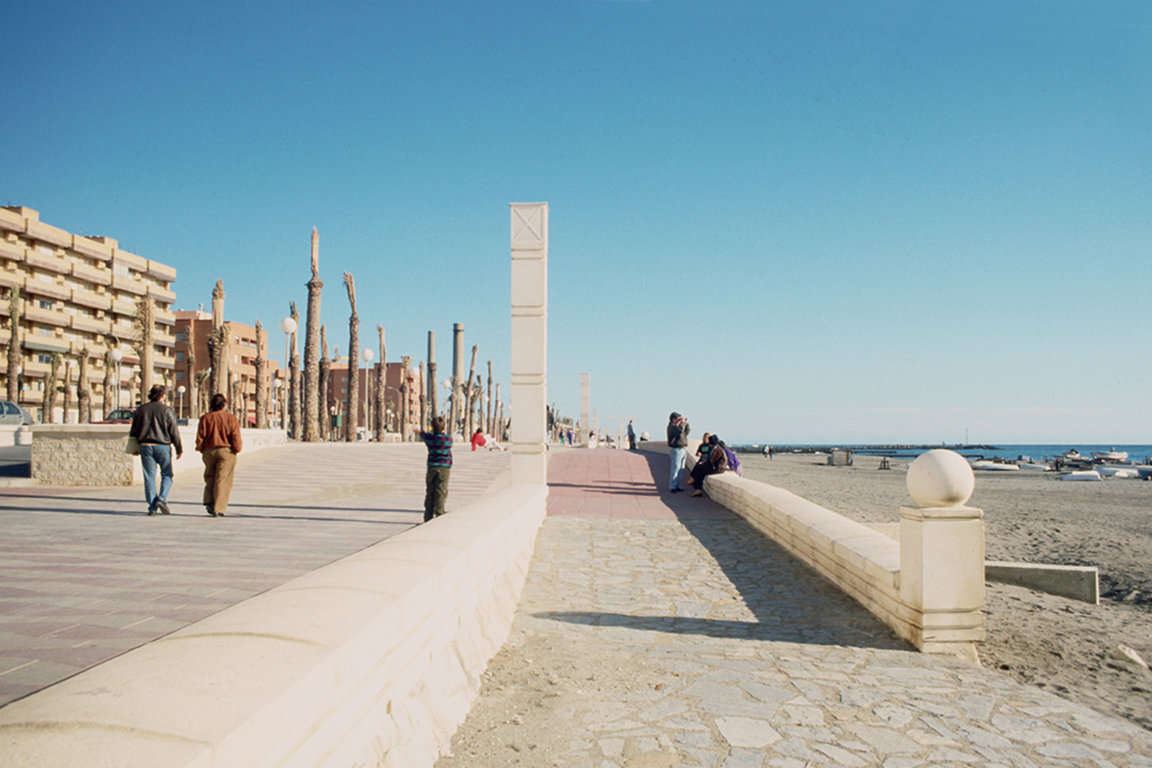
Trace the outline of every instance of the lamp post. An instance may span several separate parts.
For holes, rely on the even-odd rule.
[[[369,348],[363,348],[361,356],[365,363],[365,374],[364,378],[365,386],[365,406],[364,410],[365,430],[365,441],[368,441],[370,428],[369,421],[369,366],[374,356],[373,350]]]
[[[297,329],[297,322],[290,316],[284,318],[280,324],[280,328],[286,335],[286,345],[285,368],[288,371],[290,364],[290,340],[291,336]]]
[[[282,386],[282,379],[278,378],[274,378],[272,382],[273,392],[273,418],[277,428],[281,428],[280,411],[280,398],[279,391]]]
[[[183,395],[187,388],[183,385],[179,385],[177,388],[178,398],[178,412],[179,418],[183,418]]]
[[[121,391],[121,363],[123,356],[123,352],[117,347],[111,350],[111,356],[116,365],[116,390],[115,405],[116,409],[120,409]]]

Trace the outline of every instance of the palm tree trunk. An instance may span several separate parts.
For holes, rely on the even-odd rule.
[[[358,331],[359,321],[356,309],[354,278],[350,273],[344,272],[344,280],[347,290],[351,308],[349,328],[350,339],[348,361],[348,379],[349,383],[345,411],[346,424],[345,435],[345,442],[355,442],[356,434],[358,418],[358,368],[357,359],[359,347]]]
[[[318,234],[315,227],[312,232],[311,251],[311,264],[312,276],[306,285],[308,290],[307,315],[304,356],[304,427],[303,440],[307,442],[317,441],[320,436],[319,420],[321,416],[321,406],[319,396],[319,331],[321,323],[321,295],[323,283],[318,276]]]
[[[88,360],[88,351],[86,347],[81,349],[79,357],[79,378],[77,384],[78,418],[78,423],[85,424],[91,422],[91,394],[89,385],[87,368]]]
[[[268,367],[265,340],[261,324],[258,319],[255,324],[256,340],[255,376],[256,378],[255,397],[256,429],[268,429],[268,422],[267,405],[269,384],[266,372]]]
[[[431,419],[439,415],[438,408],[438,402],[436,374],[436,369],[434,335],[434,331],[429,330],[428,333],[428,340],[427,363],[428,377],[425,381],[428,394],[429,404],[429,425]],[[429,428],[426,424],[425,429]]]
[[[293,330],[289,338],[290,350],[288,363],[288,397],[289,437],[293,439],[300,439],[302,431],[301,418],[301,383],[300,362],[297,347],[297,330]],[[290,315],[297,329],[299,328],[299,316],[294,300],[290,305]]]
[[[322,324],[320,328],[321,350],[321,356],[318,362],[318,398],[320,414],[319,423],[320,438],[327,441],[330,437],[332,429],[329,398],[330,361],[328,357],[328,347],[326,337],[326,327]]]
[[[153,383],[154,361],[155,317],[155,304],[149,296],[143,296],[137,300],[136,309],[135,327],[137,346],[140,364],[140,395],[137,401],[142,403],[148,402],[147,395]]]
[[[386,359],[385,330],[381,324],[377,326],[379,341],[379,366],[376,370],[375,405],[375,430],[377,442],[386,440],[387,425],[386,421],[387,403],[387,389],[386,378],[387,374]]]
[[[59,353],[53,352],[50,358],[50,365],[49,374],[45,386],[44,401],[42,423],[47,424],[51,424],[55,423],[54,416],[54,411],[56,400],[56,385],[61,359]]]
[[[494,435],[492,420],[493,408],[494,404],[493,399],[493,386],[492,361],[488,359],[487,364],[488,375],[487,378],[487,400],[484,417],[484,429],[487,434]]]
[[[475,371],[478,345],[473,345],[471,355],[471,359],[468,377],[465,383],[464,392],[464,401],[463,405],[466,425],[464,436],[466,440],[471,438],[471,436],[474,431],[474,402],[478,389],[474,389],[473,383],[475,376]]]
[[[21,369],[23,356],[20,329],[21,304],[19,287],[13,286],[9,291],[10,340],[8,346],[6,375],[7,379],[7,400],[19,404]]]

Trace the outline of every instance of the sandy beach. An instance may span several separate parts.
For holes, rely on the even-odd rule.
[[[1124,649],[1132,649],[1143,660],[1152,662],[1152,483],[1135,480],[1111,480],[1094,483],[1061,483],[1052,472],[976,473],[976,488],[969,505],[985,510],[987,559],[1099,567],[1101,600],[1096,606],[1013,586],[988,583],[986,608],[988,640],[979,650],[983,665],[1109,714],[1122,716],[1152,731],[1152,673]],[[912,504],[905,485],[908,460],[893,460],[889,471],[879,470],[879,457],[857,455],[852,467],[830,467],[823,455],[778,454],[770,461],[758,455],[740,454],[744,476],[781,487],[853,519],[868,524],[896,524],[900,506]]]

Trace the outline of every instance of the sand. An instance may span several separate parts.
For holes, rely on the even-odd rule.
[[[976,489],[969,504],[985,511],[987,559],[1099,567],[1101,604],[1092,605],[1013,586],[988,584],[986,610],[987,641],[979,648],[982,664],[1110,715],[1121,716],[1152,731],[1152,674],[1144,662],[1152,662],[1152,482],[1120,479],[1093,483],[1060,482],[1052,472],[976,472]],[[758,455],[740,454],[744,476],[781,487],[853,519],[870,524],[896,524],[900,506],[912,504],[905,485],[908,460],[892,460],[892,471],[879,470],[879,457],[856,455],[853,467],[830,467],[823,455],[779,454],[770,461]]]

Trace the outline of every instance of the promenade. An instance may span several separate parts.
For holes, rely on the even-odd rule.
[[[925,766],[1152,766],[1152,733],[961,660],[915,653],[872,616],[740,520],[706,499],[666,492],[667,458],[659,455],[601,450],[559,452],[551,459],[549,509],[509,641],[488,668],[480,697],[453,741],[453,756],[442,758],[436,767],[557,766],[589,768],[880,766],[898,768]]]
[[[318,443],[289,445],[240,455],[233,494],[226,518],[209,518],[200,502],[203,484],[199,471],[179,473],[169,499],[172,515],[147,517],[142,486],[71,489],[32,487],[0,488],[0,706],[56,682],[417,525],[422,521],[426,450],[422,444]],[[448,502],[449,512],[507,480],[508,453],[468,451],[457,446]]]

